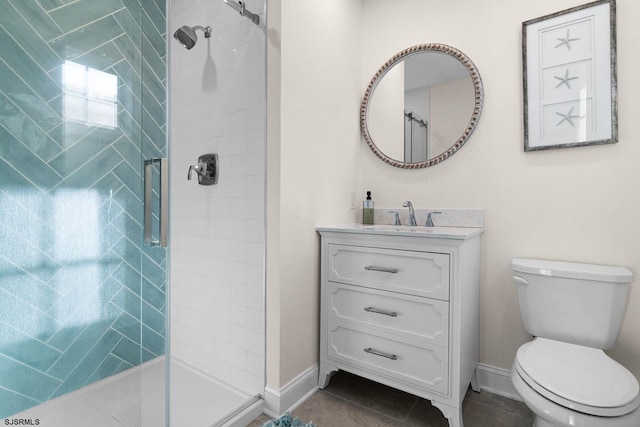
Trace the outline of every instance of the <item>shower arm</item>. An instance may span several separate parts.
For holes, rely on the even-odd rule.
[[[239,1],[237,2],[233,0],[221,0],[225,3],[240,13],[240,15],[248,18],[255,24],[259,26],[260,20],[258,15],[246,10],[244,1]]]
[[[193,30],[199,30],[203,31],[205,38],[210,38],[211,36],[212,31],[212,27],[210,26],[205,27],[203,26],[197,25],[192,27]]]

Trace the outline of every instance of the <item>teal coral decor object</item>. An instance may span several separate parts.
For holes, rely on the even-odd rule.
[[[292,417],[290,413],[287,413],[281,417],[265,423],[262,427],[318,427],[312,421],[305,423],[298,418]]]

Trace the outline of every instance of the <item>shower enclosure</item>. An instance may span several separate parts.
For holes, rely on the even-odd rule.
[[[175,0],[169,8],[165,0],[5,0],[0,18],[0,419],[49,426],[102,426],[217,425],[259,412],[259,395],[264,388],[264,296],[263,285],[264,219],[264,81],[264,26],[258,27],[219,0]],[[204,19],[217,33],[188,52],[190,60],[175,52],[167,32],[178,28],[176,16],[188,24]],[[208,152],[220,154],[220,184],[206,188],[186,179],[188,164]],[[247,87],[225,80],[230,70],[254,76],[251,85],[259,94],[246,98]],[[227,113],[244,119],[242,126],[220,132],[215,126]],[[188,113],[188,104],[196,104],[212,113]],[[264,16],[263,0],[246,4]],[[251,207],[251,215],[237,214],[245,207]],[[248,190],[239,195],[242,181]]]

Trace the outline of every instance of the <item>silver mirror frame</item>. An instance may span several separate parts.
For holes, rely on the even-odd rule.
[[[360,109],[360,125],[363,136],[367,144],[376,156],[386,163],[392,166],[405,169],[418,169],[435,165],[448,158],[461,148],[469,138],[475,129],[482,110],[484,97],[482,81],[479,72],[471,60],[463,53],[457,49],[444,44],[431,43],[413,46],[398,53],[388,60],[373,76],[363,96]],[[437,156],[422,162],[410,163],[405,163],[389,157],[377,147],[371,136],[368,129],[367,115],[371,98],[376,87],[387,72],[400,61],[409,56],[417,53],[431,51],[447,54],[456,58],[466,67],[472,80],[475,94],[474,108],[468,125],[456,142],[446,151]]]

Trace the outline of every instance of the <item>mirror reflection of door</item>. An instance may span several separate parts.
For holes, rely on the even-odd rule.
[[[405,120],[404,141],[404,163],[410,163],[421,162],[429,159],[429,131],[428,122],[414,111],[404,109]]]
[[[404,84],[405,140],[404,162],[408,163],[423,162],[432,157],[431,153],[437,155],[447,150],[458,137],[467,124],[472,111],[474,100],[473,84],[466,67],[454,57],[438,52],[409,55],[404,62]]]

